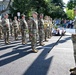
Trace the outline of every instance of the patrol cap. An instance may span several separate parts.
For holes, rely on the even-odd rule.
[[[40,15],[40,16],[44,16],[42,12]]]
[[[38,15],[38,13],[34,11],[31,13],[34,14]]]
[[[8,16],[7,12],[6,14],[5,12],[4,16]]]
[[[22,18],[24,16],[25,17],[24,13],[23,15],[22,13],[21,16]]]

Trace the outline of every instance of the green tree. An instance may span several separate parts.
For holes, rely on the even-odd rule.
[[[67,17],[70,19],[74,19],[74,10],[72,9],[68,9],[67,7],[66,11]]]
[[[55,6],[60,6],[62,9],[64,6],[63,0],[52,0],[51,2],[55,4]]]
[[[76,4],[76,0],[70,0],[67,5],[68,8],[71,9],[75,8]]]
[[[64,4],[62,0],[51,0],[53,1],[49,0],[48,5],[48,11],[50,12],[48,12],[51,17],[54,18],[66,18],[66,13],[64,11],[64,7],[63,9],[64,5]],[[50,10],[49,11],[49,9],[50,9]]]
[[[32,11],[37,11],[39,13],[44,13],[44,15],[48,15],[54,17],[52,18],[59,17],[63,17],[65,13],[63,10],[63,4],[62,0],[14,0],[13,5],[12,3],[12,7],[10,7],[11,12],[13,15],[17,15],[17,12],[20,12],[22,14],[23,13],[27,15],[28,17],[30,15]]]

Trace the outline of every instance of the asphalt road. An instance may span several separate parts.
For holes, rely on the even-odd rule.
[[[63,36],[59,42],[60,43],[57,43],[55,47],[52,49],[51,49],[52,47],[58,39],[61,36],[54,36],[50,39],[47,40],[49,40],[48,42],[44,42],[45,44],[46,45],[42,47],[42,46],[37,45],[38,51],[39,49],[38,53],[33,53],[31,50],[30,42],[29,41],[26,45],[22,45],[21,42],[21,40],[15,41],[14,40],[12,37],[10,38],[11,44],[9,45],[5,45],[3,40],[0,40],[0,75],[70,75],[69,68],[70,70],[70,68],[75,66],[74,54],[73,45],[70,34],[69,36]],[[47,52],[50,50],[50,53]]]

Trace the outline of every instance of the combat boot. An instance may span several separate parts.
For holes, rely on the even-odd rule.
[[[22,44],[25,45],[27,43],[23,41],[22,40]]]
[[[76,70],[74,71],[73,72],[72,70],[71,75],[76,75]]]
[[[71,75],[76,75],[76,67],[74,68],[72,68],[70,69]]]
[[[6,45],[10,44],[7,40],[5,43]]]
[[[36,49],[31,50],[35,53],[37,53],[39,51]]]
[[[70,72],[71,72],[76,70],[76,67],[72,68],[71,67]]]
[[[17,39],[19,38],[15,38],[15,41],[19,40]]]
[[[48,42],[48,40],[45,40],[45,42]]]
[[[41,47],[42,46],[46,45],[44,43],[40,43]]]

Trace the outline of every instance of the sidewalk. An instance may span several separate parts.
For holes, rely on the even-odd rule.
[[[52,45],[53,46],[60,36],[54,36],[47,42],[45,42],[45,46],[44,47],[40,46],[37,46],[37,47],[39,51],[38,53],[32,53],[31,50],[30,43],[29,43],[26,45],[21,45],[21,42],[20,41],[14,42],[13,41],[12,45],[4,45],[0,46],[0,67],[1,65],[0,70],[0,75],[70,75],[69,68],[70,70],[70,68],[75,66],[74,54],[72,40],[71,41],[71,36],[63,36],[57,45],[51,50],[51,49]],[[52,51],[50,51],[49,55],[48,52],[50,50]]]

